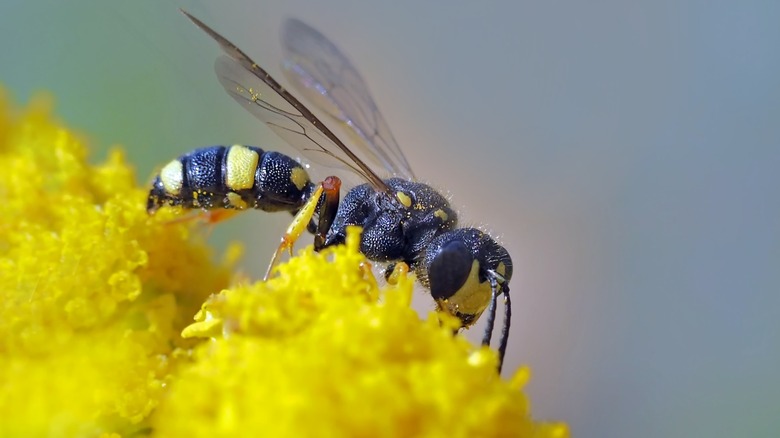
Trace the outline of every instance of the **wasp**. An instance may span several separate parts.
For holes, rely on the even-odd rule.
[[[147,210],[151,215],[162,206],[171,205],[214,212],[251,209],[291,212],[294,218],[268,268],[266,279],[279,256],[306,230],[313,232],[315,250],[343,243],[348,225],[362,226],[361,251],[370,260],[387,263],[386,276],[400,263],[408,265],[423,286],[429,290],[439,310],[458,317],[463,328],[469,328],[487,309],[488,319],[482,343],[490,346],[499,295],[504,297],[504,318],[498,350],[500,371],[508,341],[511,316],[511,304],[508,285],[512,275],[512,262],[508,251],[487,234],[477,228],[457,228],[457,214],[445,197],[431,187],[416,180],[408,162],[392,135],[358,71],[341,51],[321,33],[299,20],[289,19],[283,27],[284,73],[297,90],[344,129],[354,145],[351,149],[310,110],[240,49],[194,16],[182,10],[183,14],[218,43],[223,53],[214,64],[218,79],[229,95],[310,160],[325,166],[346,169],[358,175],[365,182],[352,188],[340,199],[340,179],[333,176],[316,185],[298,161],[284,154],[244,145],[214,146],[194,150],[168,163],[155,178],[148,197]]]

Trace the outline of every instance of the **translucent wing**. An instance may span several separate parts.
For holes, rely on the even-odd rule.
[[[285,54],[284,72],[289,81],[310,101],[336,119],[344,123],[353,136],[356,144],[361,146],[360,151],[365,161],[382,166],[394,175],[414,180],[414,175],[408,162],[392,135],[387,124],[372,98],[364,81],[357,70],[343,53],[321,33],[299,20],[291,19],[285,22],[282,32],[282,43]]]
[[[228,93],[239,103],[258,118],[264,122],[281,137],[311,160],[330,167],[347,168],[359,174],[378,189],[391,194],[393,193],[377,174],[324,125],[315,115],[237,47],[199,20],[182,10],[189,19],[219,43],[225,54],[216,60],[215,69],[220,82]]]

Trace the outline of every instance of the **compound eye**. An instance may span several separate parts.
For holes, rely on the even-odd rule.
[[[466,282],[471,272],[474,259],[468,247],[461,241],[455,240],[442,245],[434,256],[432,263],[430,265],[428,275],[431,293],[435,299],[448,299],[461,289]]]

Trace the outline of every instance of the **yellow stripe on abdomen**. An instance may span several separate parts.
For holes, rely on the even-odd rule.
[[[183,184],[183,163],[177,159],[170,162],[161,169],[160,174],[160,180],[166,193],[172,196],[177,196],[180,194]]]
[[[241,190],[253,188],[255,174],[259,160],[259,155],[256,151],[241,145],[233,145],[228,151],[226,162],[226,172],[225,183],[229,189],[236,191]]]

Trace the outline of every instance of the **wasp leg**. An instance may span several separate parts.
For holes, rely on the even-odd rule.
[[[315,237],[315,243],[319,237],[324,243],[324,237],[327,231],[319,228],[324,222],[329,227],[335,216],[335,210],[338,206],[338,199],[340,184],[340,180],[336,177],[327,177],[318,187],[312,195],[294,217],[282,238],[280,244],[274,254],[264,276],[263,280],[267,281],[273,268],[275,267],[282,253],[286,250],[292,255],[292,248],[294,244],[301,235],[307,228],[313,217],[322,198],[322,205],[321,209],[326,209],[325,214],[320,213],[320,218]],[[336,198],[334,210],[330,211],[333,205],[333,200],[334,192]]]
[[[219,209],[217,210],[203,210],[195,214],[182,216],[165,222],[165,225],[171,225],[193,221],[201,222],[206,226],[205,237],[208,238],[213,230],[215,224],[225,221],[231,218],[242,210],[224,209]]]
[[[315,251],[319,251],[324,248],[327,234],[336,216],[339,205],[339,196],[341,183],[340,179],[334,176],[329,176],[320,184],[323,189],[323,201],[320,207],[317,228],[315,232],[314,247]]]
[[[229,219],[241,212],[241,210],[227,209],[217,209],[215,210],[201,210],[193,214],[189,214],[165,221],[164,224],[168,225],[197,221],[205,223],[207,225],[211,226]]]
[[[190,222],[201,222],[206,228],[205,237],[209,236],[213,230],[215,224],[228,220],[240,212],[242,210],[228,209],[217,209],[215,210],[202,210],[191,214],[187,214],[176,218],[164,221],[163,225],[168,226]]]
[[[295,242],[307,227],[313,216],[320,198],[323,193],[323,188],[321,184],[294,217],[293,220],[282,237],[280,244],[274,254],[264,276],[263,280],[267,281],[273,268],[277,263],[280,256],[287,249],[292,256],[292,248]]]

